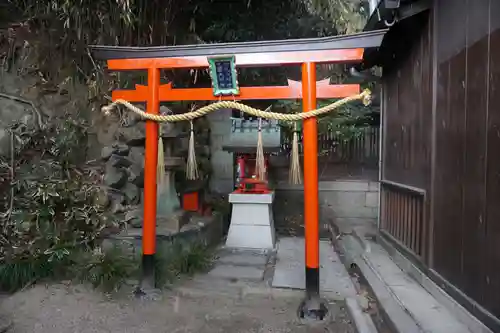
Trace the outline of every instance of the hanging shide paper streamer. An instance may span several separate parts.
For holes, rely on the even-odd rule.
[[[261,180],[265,180],[265,162],[263,148],[262,127],[262,118],[259,118],[258,127],[258,136],[257,145],[256,160],[256,164],[255,169],[257,178]]]
[[[194,129],[194,126],[192,120],[190,123],[190,134],[188,148],[188,154],[186,172],[186,178],[189,180],[193,180],[198,179],[199,175],[197,163],[195,153]]]
[[[158,143],[157,166],[157,193],[163,193],[166,189],[168,185],[167,180],[165,176],[165,164],[164,149],[162,135],[161,126],[159,126],[158,131]]]
[[[296,121],[294,125],[292,145],[291,160],[289,174],[289,182],[294,185],[301,184],[302,182],[301,170],[300,163],[298,143],[298,136],[299,132],[297,123]]]

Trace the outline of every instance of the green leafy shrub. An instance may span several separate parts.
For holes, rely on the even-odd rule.
[[[30,260],[26,259],[22,260],[14,260],[0,264],[0,289],[5,291],[12,292],[20,289],[42,279],[53,278],[61,271],[60,262],[54,261],[47,261],[42,258],[35,258]]]
[[[85,148],[87,144],[87,126],[78,118],[67,116],[36,128],[20,125],[12,127],[12,135],[14,150],[10,159],[0,159],[0,198],[5,211],[0,220],[0,290],[15,291],[43,279],[76,279],[82,282],[87,282],[106,291],[117,291],[129,278],[139,278],[140,266],[138,258],[120,248],[113,248],[102,252],[100,238],[105,228],[120,228],[110,213],[95,200],[100,190],[100,168],[85,162]],[[169,246],[158,251],[157,276],[163,286],[183,275],[205,269],[211,261],[210,252],[203,243],[189,244],[175,241]]]
[[[126,252],[121,248],[115,247],[104,251],[98,248],[91,252],[86,252],[81,254],[75,265],[76,270],[75,275],[81,282],[87,282],[92,284],[96,288],[100,288],[107,292],[111,292],[119,290],[126,282],[129,278],[138,276],[140,266],[137,258]]]
[[[194,273],[207,270],[212,264],[214,256],[213,252],[203,241],[198,241],[191,243],[180,241],[175,241],[169,244],[159,247],[156,256],[155,269],[156,273],[155,277],[157,286],[162,287],[173,283],[183,275],[193,275]]]
[[[112,217],[106,213],[105,208],[96,204],[95,197],[100,188],[99,170],[84,162],[87,142],[87,125],[76,117],[67,116],[33,128],[23,124],[12,126],[11,133],[13,150],[11,158],[0,160],[0,193],[5,212],[1,217],[0,228],[0,288],[8,290],[14,290],[39,279],[57,275],[59,270],[70,261],[71,254],[76,250],[80,251],[93,248],[102,231],[107,227],[114,225]]]

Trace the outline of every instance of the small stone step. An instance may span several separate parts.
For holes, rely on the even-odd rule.
[[[258,282],[263,280],[264,276],[264,268],[260,268],[249,266],[242,266],[222,265],[218,265],[208,273],[209,276],[227,279],[232,280],[242,280],[253,281]]]
[[[218,260],[221,264],[239,266],[260,266],[264,267],[268,261],[268,256],[264,254],[247,253],[241,252],[243,253],[236,253],[225,255],[221,255]]]

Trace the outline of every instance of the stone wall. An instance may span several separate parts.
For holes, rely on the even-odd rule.
[[[378,182],[373,182],[361,180],[350,180],[346,181],[338,180],[340,181],[320,182],[320,205],[333,208],[334,216],[338,219],[371,219],[376,220],[378,215],[378,197],[379,189]]]
[[[145,121],[133,121],[133,116],[129,112],[130,118],[126,125],[120,126],[115,134],[117,140],[114,144],[102,147],[100,159],[105,163],[103,179],[104,186],[108,189],[111,211],[115,214],[123,214],[124,221],[128,222],[131,228],[142,228],[142,220],[145,150]],[[171,216],[173,210],[179,209],[180,203],[178,195],[189,184],[185,179],[185,161],[187,156],[189,135],[189,123],[160,123],[160,132],[163,139],[165,174],[166,181],[169,185],[158,198],[158,215]],[[209,178],[210,169],[206,165],[210,160],[209,134],[210,136],[209,123],[202,118],[194,122],[196,159],[199,169],[199,183],[203,184]],[[161,106],[159,111],[163,114],[170,113],[166,107]]]
[[[334,181],[319,181],[319,196],[320,206],[330,208],[334,213],[334,217],[338,220],[357,220],[361,219],[366,220],[376,221],[378,214],[379,196],[379,183],[367,180],[338,180]],[[303,191],[303,186],[292,186],[283,182],[277,184],[277,189],[281,191]]]
[[[156,238],[158,249],[175,241],[181,241],[188,244],[192,244],[200,241],[209,246],[217,246],[220,242],[223,236],[223,228],[222,215],[215,213],[210,216],[204,216],[194,215],[189,217],[189,222],[185,225],[177,232],[167,233],[163,233],[159,229]],[[135,228],[119,234],[113,234],[106,238],[102,239],[104,248],[111,248],[115,245],[124,245],[130,248],[135,253],[141,253],[142,245],[142,229]]]
[[[229,141],[231,129],[231,122],[230,118],[231,114],[231,110],[219,110],[207,116],[211,127],[211,160],[212,172],[210,186],[211,190],[215,192],[225,194],[231,192],[233,189],[233,154],[222,150],[223,143]]]

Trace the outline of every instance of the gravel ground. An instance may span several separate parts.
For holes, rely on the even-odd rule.
[[[13,324],[9,332],[16,333],[99,333],[103,332],[138,333],[155,332],[178,333],[182,332],[219,333],[282,332],[299,333],[303,332],[316,333],[322,332],[353,333],[354,330],[344,310],[337,304],[330,305],[336,317],[328,322],[313,326],[301,324],[297,319],[296,312],[299,299],[295,296],[287,297],[273,297],[263,294],[253,294],[242,297],[222,295],[208,291],[204,294],[195,296],[180,296],[174,291],[163,294],[158,300],[142,300],[123,295],[106,296],[99,292],[80,286],[55,285],[53,286],[37,286],[4,299],[0,305],[0,313],[4,314],[12,320]]]

